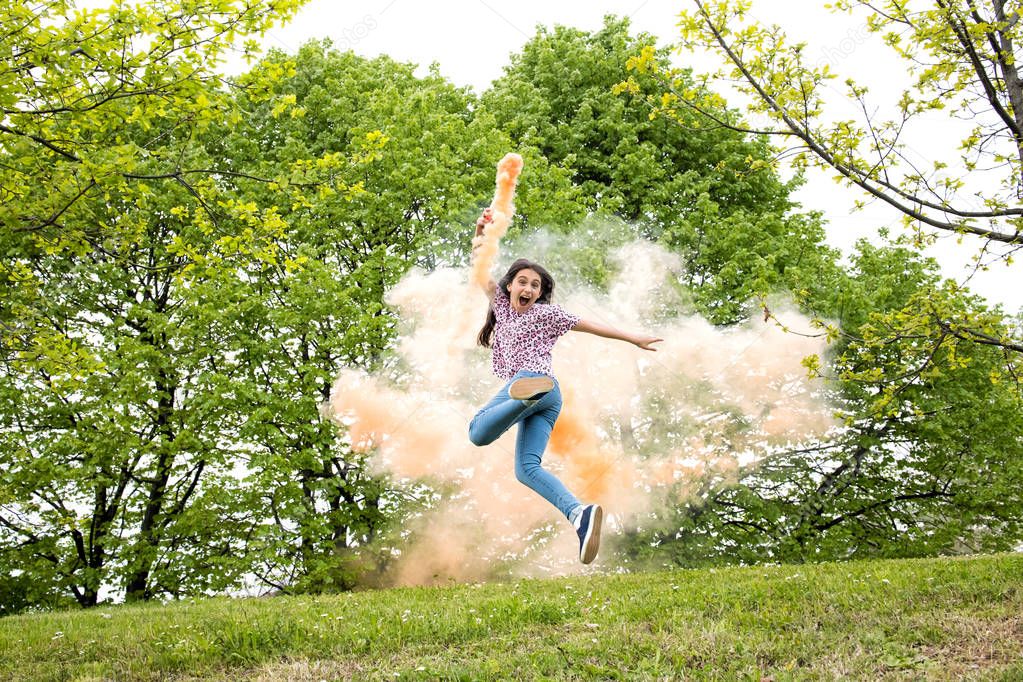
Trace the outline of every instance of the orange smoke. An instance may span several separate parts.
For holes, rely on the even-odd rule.
[[[614,483],[614,488],[623,483],[629,484],[632,480],[622,481],[623,469],[619,465],[617,453],[612,452],[603,446],[594,429],[596,419],[578,403],[571,388],[562,383],[563,406],[552,432],[548,449],[566,457],[568,462],[569,479],[574,484],[569,486],[584,503],[599,502],[609,507],[611,501],[608,497]]]
[[[664,315],[680,307],[670,296],[679,272],[679,258],[654,244],[636,243],[620,250],[621,264],[605,293],[578,288],[559,301],[568,311],[624,329],[644,329],[666,339],[658,353],[645,353],[632,345],[574,332],[564,335],[553,351],[553,369],[560,382],[564,403],[542,462],[583,502],[601,502],[609,516],[598,564],[585,570],[578,562],[576,535],[568,522],[543,499],[517,481],[514,474],[515,428],[485,448],[471,445],[466,428],[475,413],[503,383],[490,374],[490,354],[475,345],[473,331],[484,319],[488,303],[464,269],[412,270],[386,297],[404,323],[389,374],[343,369],[331,395],[330,411],[341,425],[353,451],[368,453],[375,471],[389,474],[396,489],[421,504],[415,513],[401,521],[404,531],[394,546],[382,548],[393,558],[383,584],[421,584],[489,579],[499,575],[542,576],[593,570],[614,559],[614,533],[678,505],[686,496],[698,494],[707,479],[731,480],[775,449],[819,437],[833,424],[831,413],[800,365],[803,356],[824,353],[824,340],[791,335],[758,318],[741,327],[722,330],[695,316]],[[510,220],[514,181],[522,161],[513,159],[499,176],[494,222],[484,233],[494,251]],[[788,329],[809,329],[810,321],[771,303]],[[439,304],[437,291],[447,292]]]
[[[473,282],[485,290],[491,278],[490,273],[496,259],[500,239],[506,234],[514,215],[514,197],[517,180],[523,166],[523,159],[518,153],[507,153],[497,165],[496,188],[494,198],[491,204],[492,221],[485,226],[482,235],[474,238],[473,242],[474,254],[471,277]]]

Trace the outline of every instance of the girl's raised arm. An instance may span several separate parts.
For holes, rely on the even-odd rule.
[[[633,344],[642,349],[652,351],[658,350],[651,346],[655,343],[663,341],[663,339],[642,334],[635,334],[624,332],[604,324],[587,320],[581,319],[570,329],[573,331],[585,332],[606,338],[616,339],[626,341]]]
[[[480,237],[483,233],[485,225],[492,221],[492,213],[491,208],[487,207],[483,212],[476,224],[475,237]],[[486,292],[489,298],[493,301],[496,291],[497,283],[491,278],[487,283]],[[476,256],[475,250],[478,246],[473,249],[472,259],[475,260]]]

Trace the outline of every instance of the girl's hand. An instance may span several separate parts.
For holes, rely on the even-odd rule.
[[[483,212],[476,224],[476,236],[480,236],[483,232],[485,225],[492,222],[492,209],[488,207]]]
[[[630,339],[633,344],[642,349],[656,352],[657,349],[652,347],[652,344],[663,341],[663,339],[649,336],[637,336],[631,339]]]

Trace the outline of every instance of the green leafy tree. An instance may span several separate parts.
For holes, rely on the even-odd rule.
[[[83,607],[97,604],[104,589],[138,598],[222,589],[242,570],[232,557],[252,520],[232,503],[240,496],[231,476],[234,463],[219,435],[238,421],[214,399],[228,377],[217,368],[229,350],[194,321],[212,318],[226,292],[200,299],[181,280],[194,267],[235,269],[240,261],[272,259],[283,225],[276,209],[240,202],[225,194],[223,182],[233,171],[215,165],[193,140],[229,124],[234,112],[214,70],[222,52],[239,37],[260,32],[293,12],[300,3],[161,3],[76,13],[67,1],[33,6],[4,2],[0,91],[5,118],[0,131],[2,214],[0,285],[3,289],[0,400],[2,452],[0,555],[5,574],[26,591],[4,607],[54,603],[71,595]]]
[[[1018,402],[1012,364],[993,347],[962,329],[982,323],[993,338],[1007,329],[1001,315],[938,279],[933,265],[904,250],[862,247],[852,273],[843,272],[824,246],[820,216],[800,214],[788,194],[797,186],[777,180],[773,155],[763,138],[751,140],[723,99],[684,70],[673,72],[673,87],[702,103],[700,108],[680,107],[656,75],[668,62],[648,38],[629,39],[625,23],[612,20],[596,35],[570,29],[541,30],[483,100],[512,135],[575,171],[574,178],[593,210],[615,212],[685,256],[686,281],[700,310],[717,323],[733,323],[749,315],[756,295],[788,290],[833,341],[831,358],[806,360],[814,372],[827,365],[830,397],[847,422],[822,442],[795,444],[786,448],[763,441],[724,403],[700,403],[702,409],[729,417],[727,428],[712,437],[725,463],[734,461],[733,443],[750,439],[760,461],[750,467],[709,466],[693,492],[689,481],[678,492],[688,503],[669,515],[658,539],[679,562],[837,558],[861,554],[894,555],[952,551],[967,546],[974,531],[986,539],[975,547],[1010,547],[1018,538],[1015,494],[1008,494],[1002,507],[973,505],[988,490],[1011,491],[1019,476],[1011,457],[995,447],[997,426]],[[671,446],[662,432],[688,435],[700,425],[684,418],[670,429],[652,429],[648,437],[624,424],[609,424],[609,431],[628,434],[635,451],[657,453]],[[560,245],[558,261],[587,272],[612,267],[607,259],[572,245]],[[650,391],[658,414],[672,415],[681,390],[698,403],[699,387],[673,387],[670,392]],[[599,244],[621,243],[620,234],[597,228]],[[975,437],[969,456],[955,446],[970,433]],[[980,462],[988,477],[973,477],[970,467]],[[980,407],[990,402],[1001,407],[997,415]],[[632,545],[633,549],[649,546],[649,534]],[[962,410],[977,416],[976,420],[959,419]],[[579,225],[593,238],[592,223]]]
[[[482,105],[521,148],[535,148],[554,165],[568,169],[588,208],[632,222],[638,234],[658,240],[684,257],[686,283],[693,289],[699,309],[716,323],[732,323],[748,316],[750,299],[779,287],[797,290],[832,266],[834,255],[823,243],[824,235],[818,214],[799,214],[789,196],[799,182],[783,182],[773,170],[772,152],[766,143],[712,122],[696,112],[683,112],[676,121],[650,115],[647,98],[661,95],[662,85],[648,73],[630,75],[628,67],[640,54],[667,69],[667,52],[656,49],[649,34],[630,35],[628,20],[608,16],[601,30],[591,33],[567,27],[541,28],[482,97]],[[682,73],[679,80],[710,97],[710,92]],[[737,118],[721,101],[716,110],[727,119]]]
[[[319,415],[340,366],[386,371],[398,322],[385,303],[385,292],[415,265],[426,268],[466,261],[472,222],[493,193],[495,163],[510,147],[510,141],[496,129],[490,116],[474,116],[475,96],[433,72],[416,78],[413,67],[384,57],[368,59],[334,49],[327,41],[311,41],[291,57],[275,51],[242,80],[264,81],[263,71],[285,73],[256,103],[241,95],[240,107],[250,113],[220,145],[218,153],[248,174],[277,177],[304,160],[340,156],[358,161],[336,170],[336,178],[353,193],[320,191],[281,209],[290,229],[279,245],[283,257],[302,264],[294,272],[283,262],[255,266],[246,300],[253,313],[246,325],[248,382],[237,408],[250,414],[242,435],[257,448],[250,479],[274,514],[259,574],[266,583],[287,590],[341,589],[353,586],[361,569],[383,559],[371,549],[413,494],[368,472],[364,455],[350,451],[336,423]],[[543,160],[534,158],[521,188],[519,206],[535,222],[577,212],[569,183],[556,171],[548,173]],[[260,205],[271,201],[276,188],[264,184],[239,181],[239,189]]]
[[[926,228],[980,237],[984,244],[1008,245],[1001,254],[1009,264],[1020,239],[1023,138],[1020,127],[1023,92],[1016,62],[1020,26],[1018,10],[999,0],[983,3],[940,0],[933,3],[843,1],[835,4],[836,11],[863,11],[869,31],[878,34],[913,81],[890,108],[892,118],[883,118],[867,87],[846,78],[847,95],[863,111],[859,120],[834,120],[824,96],[837,77],[829,64],[811,64],[804,44],[791,42],[779,26],[765,26],[750,20],[748,0],[709,3],[693,0],[694,9],[681,14],[682,49],[708,50],[719,55],[725,67],[706,79],[728,78],[752,99],[749,112],[759,126],[716,114],[719,99],[689,85],[689,72],[663,67],[649,50],[631,64],[637,72],[660,79],[663,93],[649,100],[658,112],[684,123],[694,112],[730,129],[794,141],[790,156],[797,168],[813,166],[826,170],[900,212],[915,245],[928,244],[934,237]],[[925,161],[910,157],[906,137],[939,111],[970,123],[957,148],[941,159],[933,151]],[[1018,336],[997,336],[998,327],[961,326],[950,317],[943,322],[980,343],[994,343],[1019,353],[1023,348]]]
[[[110,191],[102,198],[81,200],[105,227],[91,229],[100,240],[92,249],[73,254],[59,249],[17,263],[32,285],[10,289],[5,304],[14,321],[32,332],[9,337],[11,345],[3,355],[2,416],[4,514],[3,559],[8,569],[31,573],[38,592],[69,591],[83,607],[97,604],[101,588],[123,592],[131,599],[223,588],[237,577],[239,566],[232,560],[246,517],[231,501],[238,491],[232,480],[232,448],[225,442],[241,418],[217,399],[232,378],[232,336],[212,334],[212,322],[223,318],[234,291],[187,286],[186,273],[234,271],[241,263],[268,257],[284,223],[272,212],[248,208],[248,221],[220,216],[215,222],[188,189],[176,184],[160,190],[140,181],[126,193]],[[182,160],[204,162],[189,143],[179,151]]]
[[[1012,244],[1018,243],[1022,209],[1018,206],[1023,168],[1023,88],[1015,60],[1020,28],[1018,10],[1001,0],[981,3],[948,0],[919,4],[888,2],[879,4],[852,0],[834,4],[836,11],[864,11],[868,30],[879,35],[914,81],[911,88],[903,92],[897,104],[898,119],[877,120],[867,102],[868,89],[847,79],[848,96],[862,105],[863,120],[826,124],[823,90],[836,76],[828,65],[809,65],[800,44],[791,44],[781,29],[746,22],[749,1],[709,3],[694,0],[695,10],[684,13],[681,25],[684,46],[710,48],[729,62],[729,73],[754,100],[754,111],[766,114],[775,126],[770,131],[796,138],[806,147],[796,160],[832,169],[853,184],[901,211],[908,221]],[[960,145],[960,159],[934,160],[932,168],[921,168],[906,157],[902,135],[927,113],[941,110],[963,116],[974,124]],[[968,194],[973,190],[962,178],[942,177],[941,170],[960,163],[967,172],[987,165],[998,174],[998,182],[985,182],[980,202]]]
[[[2,413],[4,515],[0,534],[7,609],[58,603],[70,595],[82,606],[96,605],[105,593],[137,599],[218,591],[252,578],[286,590],[351,586],[355,573],[348,555],[371,542],[400,507],[400,495],[366,471],[362,457],[349,452],[336,426],[319,412],[339,365],[381,366],[396,323],[383,302],[384,292],[412,266],[465,260],[466,227],[493,190],[493,162],[510,147],[490,118],[471,114],[473,97],[434,74],[424,79],[386,58],[367,61],[313,42],[293,58],[275,53],[224,90],[206,69],[219,50],[215,32],[199,25],[197,42],[172,72],[182,81],[128,95],[90,96],[102,106],[70,109],[49,130],[80,158],[72,159],[36,140],[55,157],[50,176],[11,175],[9,187],[81,176],[82,159],[115,138],[127,153],[103,167],[102,182],[88,182],[59,208],[60,220],[35,229],[6,231]],[[536,221],[576,212],[571,186],[539,159],[522,201]],[[145,36],[149,20],[115,10],[75,20],[120,35]],[[27,215],[54,196],[28,192],[4,209]],[[31,149],[8,149],[6,171],[28,163]],[[164,59],[153,73],[175,63],[174,55],[153,52]]]
[[[216,70],[225,50],[247,35],[257,35],[291,15],[303,4],[297,0],[256,3],[222,1],[154,2],[137,5],[118,4],[106,9],[75,11],[73,2],[59,0],[32,5],[6,0],[0,5],[0,17],[5,28],[0,41],[0,104],[3,114],[0,136],[5,161],[0,178],[0,219],[5,227],[5,246],[31,254],[46,248],[81,249],[92,243],[100,228],[85,199],[128,190],[142,183],[161,180],[186,185],[216,169],[183,165],[176,156],[160,157],[159,142],[171,130],[205,130],[222,112],[225,94],[209,85],[222,81]],[[150,131],[150,135],[127,136],[130,126]]]
[[[930,326],[907,327],[905,310],[938,305],[965,318],[990,317],[984,324],[1008,324],[1002,316],[987,310],[979,300],[937,276],[937,266],[906,249],[880,248],[861,243],[847,278],[815,297],[840,327],[841,339],[835,342],[835,357],[826,365],[806,360],[815,373],[827,373],[829,399],[842,423],[820,441],[764,449],[759,461],[736,472],[715,470],[688,491],[660,529],[637,534],[629,548],[633,556],[670,557],[679,564],[779,561],[808,561],[1012,550],[1023,536],[1020,523],[1023,439],[1015,414],[1022,403],[1018,384],[1006,370],[1006,349],[954,337],[937,316],[924,314]]]
[[[934,265],[903,250],[861,246],[850,275],[829,271],[820,283],[804,277],[805,287],[791,289],[834,345],[831,357],[805,360],[812,373],[830,377],[832,396],[846,425],[824,443],[802,444],[740,471],[739,476],[711,474],[691,502],[670,524],[664,539],[682,564],[717,558],[802,560],[865,555],[895,555],[1012,548],[1019,540],[1019,433],[1007,421],[1022,401],[1018,376],[1019,327],[954,284],[938,279]],[[937,8],[911,9],[906,4],[841,3],[843,10],[858,6],[869,14],[868,25],[913,64],[914,90],[902,96],[896,121],[829,122],[822,92],[832,75],[828,66],[808,66],[803,45],[788,45],[780,29],[746,22],[749,2],[705,3],[695,0],[696,10],[682,15],[683,47],[708,48],[721,54],[728,67],[693,84],[690,71],[668,67],[648,45],[628,64],[633,76],[622,87],[643,97],[647,110],[688,130],[694,116],[732,131],[797,140],[796,169],[812,165],[837,170],[840,176],[903,211],[914,248],[930,240],[919,228],[926,225],[1014,245],[1018,239],[1016,193],[1019,170],[1016,125],[995,111],[1010,112],[1015,82],[1012,49],[1016,15],[995,3],[990,10],[939,2]],[[902,134],[922,115],[945,107],[974,115],[976,127],[962,144],[964,177],[948,178],[949,159],[936,160],[931,170],[907,162]],[[704,86],[717,77],[735,80],[751,97],[750,116],[770,122],[758,127],[722,112],[722,98]],[[869,113],[866,89],[849,82],[851,96]],[[990,184],[973,171],[992,164],[1002,182]],[[643,92],[643,77],[657,78],[661,87],[652,93]],[[979,205],[970,194],[981,181]]]

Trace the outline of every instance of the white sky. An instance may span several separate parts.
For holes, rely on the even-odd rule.
[[[418,64],[423,68],[436,61],[442,74],[459,85],[467,85],[482,93],[535,31],[537,25],[563,24],[586,30],[598,30],[606,13],[629,16],[633,31],[654,34],[661,46],[676,42],[678,12],[690,6],[689,0],[567,1],[518,0],[502,3],[492,0],[450,0],[442,2],[418,2],[414,0],[369,0],[345,2],[314,0],[302,9],[294,21],[269,33],[263,44],[294,51],[306,40],[328,36],[339,49],[351,49],[363,56],[389,55],[396,60]],[[908,79],[890,53],[865,29],[863,17],[830,13],[822,7],[824,0],[757,0],[751,14],[764,23],[777,23],[784,27],[791,41],[807,41],[805,53],[815,62],[827,61],[839,75],[838,84],[848,75],[869,86],[876,102],[882,106],[895,101]],[[872,204],[862,211],[852,212],[854,200],[866,198],[861,191],[833,183],[828,174],[810,171],[807,185],[796,195],[806,209],[822,210],[829,225],[829,243],[847,252],[857,238],[875,236],[879,227],[890,226],[892,234],[899,234],[901,214],[883,204]],[[969,267],[982,242],[965,238],[960,245],[954,235],[944,235],[928,253],[942,263],[944,275],[962,282],[968,279],[970,288],[1013,313],[1023,307],[1023,265],[1006,266],[1000,259],[986,272]],[[939,154],[938,158],[954,159],[958,138],[947,119],[911,132],[909,151],[922,150]],[[857,112],[846,97],[835,89],[832,102],[836,118],[854,118]],[[675,61],[706,72],[717,65],[711,59],[676,56]],[[108,4],[100,0],[84,0],[79,6]],[[734,106],[742,104],[732,93],[724,92]],[[240,61],[228,65],[229,72],[244,68]]]

